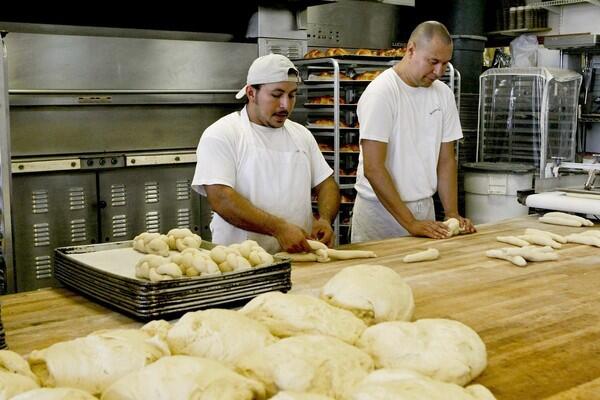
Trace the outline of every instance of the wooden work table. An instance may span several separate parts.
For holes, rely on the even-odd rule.
[[[529,227],[565,234],[585,229],[541,224],[534,217],[523,217],[478,227],[478,233],[438,241],[420,238],[401,238],[350,246],[351,248],[372,250],[378,253],[378,259],[344,261],[324,264],[313,263],[295,264],[292,272],[293,292],[315,292],[333,275],[343,267],[366,262],[389,266],[399,273],[412,287],[416,305],[414,318],[449,318],[463,322],[478,332],[487,346],[489,366],[475,382],[487,385],[499,399],[531,400],[536,399],[600,399],[600,248],[566,243],[559,251],[560,260],[551,262],[531,263],[523,269],[504,261],[485,257],[484,250],[509,246],[494,240],[498,235],[519,235]],[[44,289],[38,291],[1,296],[2,316],[9,348],[22,354],[44,347],[58,341],[79,337],[98,329],[141,326],[138,322],[98,305],[65,289]],[[441,257],[435,261],[405,264],[401,260],[403,255],[432,246],[440,250]]]

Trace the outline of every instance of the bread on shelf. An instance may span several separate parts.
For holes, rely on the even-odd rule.
[[[332,105],[334,105],[334,97],[330,95],[326,95],[324,96],[320,96],[312,97],[308,99],[308,104]],[[346,104],[345,100],[343,98],[339,97],[339,104]]]
[[[334,76],[333,72],[329,71],[323,71],[325,72],[315,73],[311,73],[308,78],[308,80],[333,80]],[[339,79],[342,80],[350,80],[352,79],[343,72],[339,72]]]
[[[324,53],[329,57],[336,56],[348,55],[352,54],[347,50],[342,48],[330,48]]]
[[[319,49],[315,49],[308,51],[304,56],[305,59],[325,57],[325,52]]]
[[[374,55],[374,51],[369,49],[359,49],[354,52],[355,55],[366,56],[373,56],[377,54],[375,53]]]
[[[365,80],[369,81],[373,80],[382,73],[378,70],[374,70],[376,71],[366,71],[358,74],[354,76],[353,80]]]

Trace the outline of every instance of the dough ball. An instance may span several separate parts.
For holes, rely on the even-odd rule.
[[[220,361],[226,364],[232,364],[240,355],[266,346],[275,342],[275,338],[264,325],[236,311],[221,309],[210,309],[205,311],[187,312],[178,322],[174,324],[168,335],[168,343],[173,354],[181,354],[204,357]]]
[[[268,395],[272,396],[278,391],[290,391],[314,393],[329,396],[336,399],[341,398],[373,370],[373,360],[364,352],[338,339],[329,336],[317,335],[302,335],[283,339],[263,349],[244,355],[238,360],[237,369],[244,375],[258,380],[264,383]]]
[[[95,332],[88,336],[64,342],[57,343],[41,351],[33,351],[28,358],[32,370],[46,387],[70,387],[84,390],[92,394],[99,394],[112,383],[128,373],[141,368],[170,353],[167,344],[158,337],[141,330],[131,329],[115,329]]]
[[[424,376],[416,372],[407,370],[389,370],[383,369],[372,372],[356,389],[353,393],[350,399],[355,400],[411,400],[416,399],[439,400],[494,400],[495,398],[488,389],[480,385],[474,385],[464,388],[456,384],[441,382]]]
[[[18,354],[8,350],[0,350],[0,399],[9,399],[20,393],[26,392],[39,387],[37,378],[32,372],[27,361]]]
[[[266,325],[273,335],[280,337],[285,337],[304,334],[318,334],[336,337],[350,344],[354,344],[366,327],[364,323],[350,312],[330,305],[324,301],[314,297],[306,295],[285,294],[280,292],[269,292],[257,296],[243,307],[240,312]]]
[[[390,268],[378,265],[364,264],[344,268],[330,279],[321,290],[321,298],[330,304],[350,311],[363,320],[365,324],[370,325],[381,322],[399,320],[408,321],[412,318],[414,310],[414,303],[412,290],[397,273]]]
[[[260,383],[237,374],[223,365],[213,360],[197,357],[179,355],[162,358],[154,363],[123,377],[110,386],[102,395],[102,400],[161,400],[166,399],[189,400],[265,400],[264,386]]]
[[[70,388],[41,388],[29,391],[12,398],[11,400],[97,400],[97,398],[82,390]]]
[[[331,397],[318,394],[302,392],[286,391],[281,391],[271,398],[271,400],[334,400]]]
[[[404,322],[398,321],[381,323],[367,328],[356,345],[371,355],[377,368],[410,369],[437,380],[457,384],[463,386],[477,376],[486,368],[487,358],[485,345],[477,333],[467,326],[457,321],[442,319],[422,319],[415,322]]]

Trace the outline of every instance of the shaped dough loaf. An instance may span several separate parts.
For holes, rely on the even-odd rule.
[[[99,394],[112,383],[128,373],[136,370],[162,357],[170,354],[167,343],[156,336],[151,336],[147,331],[132,329],[117,329],[96,332],[88,336],[64,342],[57,343],[41,351],[33,351],[28,358],[32,370],[39,378],[43,386],[50,387],[70,387],[84,390],[92,394]]]
[[[349,311],[335,307],[320,299],[306,295],[286,294],[279,292],[267,292],[259,295],[246,304],[239,312],[266,325],[272,334],[279,337],[285,337],[304,334],[320,334],[336,337],[352,345],[359,337],[366,327],[362,321]]]
[[[168,343],[173,354],[179,354],[204,357],[223,362],[228,365],[233,364],[238,357],[247,352],[262,348],[273,343],[277,340],[264,325],[236,311],[221,309],[210,309],[204,311],[188,312],[172,326],[168,334]]]
[[[98,399],[85,391],[79,389],[69,388],[41,388],[32,390],[11,398],[11,400],[96,400]]]
[[[378,265],[364,264],[344,268],[331,278],[322,288],[320,297],[331,305],[351,311],[355,315],[368,325],[386,321],[399,320],[409,321],[412,317],[414,310],[414,301],[412,291],[409,285],[405,283],[401,276],[390,268]]]
[[[436,260],[439,256],[439,250],[432,248],[427,249],[427,250],[419,252],[406,255],[403,259],[403,262],[407,263]]]
[[[204,358],[179,355],[175,356],[165,357],[141,369],[123,377],[106,389],[102,396],[102,400],[161,400],[165,399],[192,400],[265,400],[265,393],[264,386],[259,382],[243,377],[216,361]]]
[[[19,394],[25,392],[35,389],[39,387],[37,378],[32,372],[26,360],[16,353],[8,350],[0,350],[0,399],[10,399]]]
[[[400,400],[407,399],[448,400],[495,400],[493,394],[484,386],[477,384],[468,386],[464,388],[456,384],[441,382],[430,378],[413,371],[402,369],[393,370],[389,369],[381,369],[373,372],[367,376],[355,390],[350,398],[354,400]]]
[[[274,396],[269,400],[335,400],[328,396],[318,394],[302,392],[288,391],[280,391]]]
[[[573,220],[577,221],[581,223],[581,225],[588,226],[594,226],[593,222],[585,218],[571,214],[559,212],[550,212],[545,214],[544,213],[544,217],[559,218],[561,218]]]
[[[447,236],[448,238],[453,236],[458,235],[461,233],[460,224],[459,220],[455,218],[451,218],[447,220],[442,223],[447,226],[448,230]]]
[[[169,248],[168,239],[166,235],[162,235],[158,233],[144,232],[133,238],[133,248],[138,251],[143,253],[159,255],[165,257],[169,257]]]
[[[369,373],[373,370],[373,361],[366,353],[333,337],[318,335],[303,335],[283,339],[263,349],[242,356],[236,365],[238,370],[244,375],[258,380],[265,384],[267,395],[272,396],[278,391],[287,390],[320,394],[340,399]]]
[[[167,242],[171,250],[175,250],[182,251],[189,248],[199,249],[202,243],[202,238],[198,235],[193,233],[190,229],[186,228],[180,228],[182,229],[175,228],[177,229],[171,229],[167,234]]]
[[[376,368],[404,368],[416,371],[431,378],[463,386],[479,375],[485,368],[487,364],[487,355],[485,345],[477,333],[467,326],[457,321],[444,319],[422,319],[415,322],[404,322],[398,321],[381,323],[367,328],[356,345],[370,354],[375,362]]]

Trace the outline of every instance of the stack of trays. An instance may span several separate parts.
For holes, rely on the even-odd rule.
[[[0,307],[0,349],[6,349],[7,347],[5,339],[5,334],[3,325],[1,319],[1,304]]]
[[[288,291],[291,287],[291,264],[289,260],[279,261],[271,265],[240,272],[231,272],[220,275],[177,279],[167,281],[153,282],[135,277],[135,264],[143,255],[133,250],[131,241],[57,248],[55,252],[54,275],[61,283],[94,300],[140,320],[148,320],[167,317],[174,318],[189,311],[214,307],[233,307],[238,306],[262,293],[270,291]],[[210,248],[215,246],[204,241],[202,247]]]

